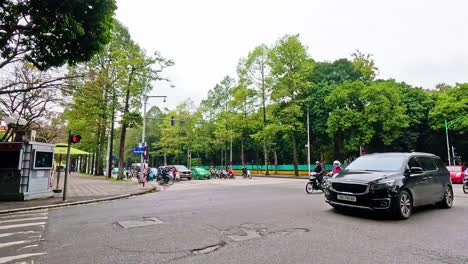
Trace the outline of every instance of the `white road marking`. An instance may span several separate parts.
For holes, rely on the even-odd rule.
[[[38,244],[32,244],[34,245],[29,245],[16,250],[17,251],[18,251],[29,248],[38,247]]]
[[[0,230],[15,228],[21,227],[36,226],[43,226],[47,223],[45,222],[36,222],[32,223],[28,223],[22,224],[10,225],[0,226]]]
[[[35,241],[32,240],[23,240],[19,241],[15,241],[11,242],[0,243],[0,248],[1,248],[17,245],[33,242]]]
[[[37,253],[23,254],[14,256],[0,257],[0,264],[3,264],[11,261],[16,260],[27,258],[29,257],[42,255],[47,254],[44,252],[40,252],[42,253]]]
[[[47,217],[34,217],[28,218],[16,219],[12,219],[0,221],[0,224],[6,223],[19,222],[25,221],[40,220],[45,220],[49,217],[45,216]]]
[[[43,209],[39,210],[29,211],[19,212],[15,212],[3,214],[1,216],[19,215],[35,214],[38,213],[44,213],[48,212],[48,209]]]
[[[34,231],[23,231],[19,232],[15,232],[9,233],[0,234],[0,238],[6,237],[14,235],[23,234],[33,234],[40,233],[42,232]]]
[[[42,213],[36,213],[26,214],[22,214],[18,215],[18,214],[7,215],[1,216],[0,214],[0,219],[11,218],[28,217],[33,216],[31,217],[46,216],[49,214],[46,212]]]

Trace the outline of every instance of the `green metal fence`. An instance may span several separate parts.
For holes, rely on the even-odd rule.
[[[277,165],[277,170],[280,171],[294,171],[294,165],[290,164],[285,164],[287,165]],[[253,171],[264,171],[265,169],[265,165],[246,165],[247,169]],[[308,169],[308,165],[306,165],[300,164],[302,165],[298,165],[298,170],[301,171],[307,171]],[[325,170],[329,171],[333,169],[333,165],[331,164],[326,164],[325,166]],[[242,169],[242,165],[232,165],[231,167],[235,170],[240,170]],[[269,165],[268,168],[270,171],[274,171],[275,167],[274,165]],[[211,166],[197,166],[208,170]],[[310,166],[312,171],[315,167],[315,164]],[[225,166],[222,165],[217,165],[217,168],[221,168]],[[342,165],[343,169],[347,165]]]

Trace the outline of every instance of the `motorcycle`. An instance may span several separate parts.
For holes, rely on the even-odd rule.
[[[158,177],[157,182],[161,185],[170,185],[174,184],[174,177],[170,174],[172,173],[164,172],[163,171],[162,176]]]
[[[251,175],[249,170],[247,170],[247,172],[242,174],[242,175],[244,179],[249,178],[247,179],[252,179],[252,175]]]
[[[466,194],[468,194],[468,175],[466,175],[464,176],[463,185],[463,192]]]
[[[325,175],[314,172],[311,172],[310,175],[308,183],[306,185],[306,192],[309,194],[313,193],[314,190],[319,190],[323,192],[326,187],[326,182],[327,180]]]

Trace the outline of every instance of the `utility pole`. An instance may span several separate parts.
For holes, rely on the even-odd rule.
[[[448,129],[448,124],[446,119],[445,121],[445,125],[446,135],[447,151],[448,157],[448,162],[450,166],[451,164],[450,149],[449,144]]]
[[[72,133],[71,135],[71,130],[69,130],[67,144],[68,142],[67,149],[66,166],[65,170],[65,174],[63,192],[63,201],[66,201],[67,199],[67,194],[68,178],[69,174],[70,156],[71,143],[71,139]]]
[[[463,118],[467,115],[465,114],[461,114],[454,119],[448,122],[445,119],[445,123],[446,139],[447,149],[448,161],[449,165],[453,165],[451,163],[450,149],[448,133],[448,129],[455,123],[462,118]]]
[[[310,136],[309,119],[309,110],[307,106],[307,154],[308,170],[308,174],[310,177],[310,170],[311,172],[310,163]]]
[[[163,101],[166,102],[166,100],[167,96],[153,96],[143,95],[143,117],[142,136],[141,147],[143,148],[146,144],[145,140],[146,124],[146,108],[148,98],[164,98]],[[144,154],[141,154],[141,160],[140,158],[141,163],[140,164],[140,168],[141,176],[143,176],[144,170]],[[165,162],[166,164],[166,159]]]

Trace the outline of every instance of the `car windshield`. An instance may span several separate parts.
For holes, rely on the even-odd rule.
[[[459,167],[447,166],[447,169],[451,172],[459,172],[461,171],[461,167]]]
[[[369,156],[364,156],[360,157],[354,161],[346,167],[347,170],[360,171],[398,171],[402,166],[405,160],[405,156],[390,156],[373,155]]]
[[[178,170],[188,170],[188,168],[182,165],[175,165],[174,167]]]

